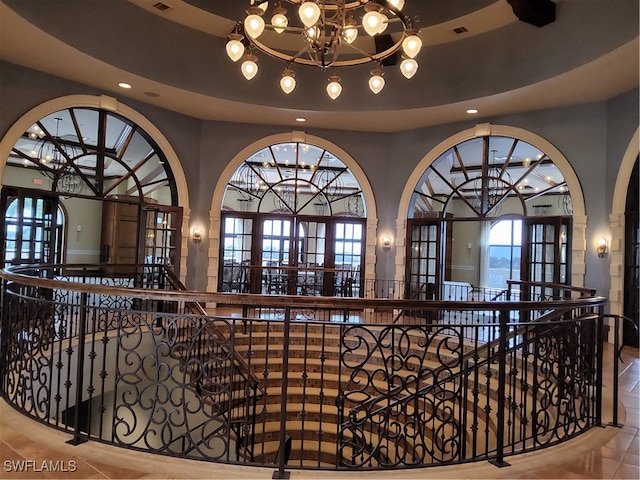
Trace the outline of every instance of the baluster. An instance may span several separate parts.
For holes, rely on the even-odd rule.
[[[498,376],[498,390],[497,395],[498,399],[497,414],[497,426],[496,439],[497,445],[496,458],[489,462],[499,467],[511,466],[510,464],[504,461],[505,417],[506,372],[506,357],[508,326],[507,323],[509,316],[509,311],[499,311],[500,333],[499,341],[498,362],[499,371]]]
[[[80,300],[80,317],[78,339],[78,347],[76,371],[76,395],[74,416],[75,428],[74,437],[65,443],[73,445],[78,445],[87,441],[82,435],[80,429],[80,414],[82,399],[83,384],[85,343],[87,315],[87,292],[82,292]]]

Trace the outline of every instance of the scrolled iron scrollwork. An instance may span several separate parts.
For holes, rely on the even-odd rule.
[[[341,443],[339,447],[345,465],[389,467],[417,465],[433,462],[446,462],[459,458],[460,442],[458,438],[461,419],[455,417],[461,401],[461,384],[452,381],[452,370],[460,365],[463,344],[459,338],[443,336],[444,329],[434,332],[428,327],[371,327],[358,326],[345,329],[342,342],[343,352],[341,359],[342,366],[349,369],[349,380],[342,389],[338,400],[348,413],[341,427]],[[436,352],[431,357],[427,352]]]

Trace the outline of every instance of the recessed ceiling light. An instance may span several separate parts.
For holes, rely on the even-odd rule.
[[[299,123],[306,122],[306,118],[300,117],[295,118],[296,122],[301,122]]]
[[[478,113],[478,109],[472,108],[471,109],[467,109],[466,112],[468,114],[476,114]]]
[[[120,87],[125,89],[129,89],[133,87],[129,84],[124,82],[121,82],[117,85]]]

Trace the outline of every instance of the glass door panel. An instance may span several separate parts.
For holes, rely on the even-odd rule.
[[[363,266],[365,223],[364,219],[356,218],[351,219],[308,216],[265,215],[251,212],[241,213],[224,212],[222,222],[221,269],[219,273],[218,291],[297,295],[358,296],[364,291],[360,284]]]
[[[289,268],[290,264],[292,239],[292,219],[263,219],[262,226],[262,248],[261,252],[262,280],[263,285],[262,293],[269,294],[295,294],[296,285],[289,280],[293,277]]]
[[[333,280],[329,274],[325,279],[325,264],[327,225],[326,221],[302,220],[298,220],[298,235],[296,240],[297,248],[296,247],[297,268],[295,272],[296,293],[303,295],[323,295],[325,282],[330,282]]]
[[[54,195],[48,195],[44,192],[4,188],[1,202],[5,220],[0,228],[3,246],[2,251],[2,264],[6,266],[22,264],[48,263],[60,263],[62,258],[62,248],[63,216],[58,204],[58,198]]]
[[[334,263],[336,270],[336,295],[359,297],[362,296],[361,285],[361,278],[363,262],[363,253],[364,237],[363,239],[364,225],[359,222],[336,221],[334,228],[335,235],[334,246]]]
[[[411,299],[426,300],[435,298],[436,288],[440,281],[440,249],[440,222],[416,223],[410,221],[410,241],[407,246],[408,270],[407,275],[408,279],[406,297]]]
[[[252,264],[253,232],[254,219],[250,218],[234,216],[223,216],[222,237],[222,257],[219,287],[219,291],[226,292],[249,293],[259,293],[261,288],[260,271],[249,268]],[[258,280],[254,280],[257,275]],[[253,284],[257,282],[257,286]]]
[[[179,273],[181,236],[179,232],[182,221],[182,210],[178,207],[156,206],[147,205],[142,207],[144,227],[142,231],[143,237],[140,241],[142,262],[138,258],[138,263],[161,265],[168,266],[177,274]]]

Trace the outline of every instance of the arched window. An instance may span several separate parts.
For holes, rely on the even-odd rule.
[[[148,134],[138,125],[116,113],[98,108],[70,107],[47,115],[37,121],[24,132],[12,149],[4,170],[3,188],[18,188],[24,196],[34,199],[42,197],[53,198],[68,211],[68,223],[75,232],[68,243],[67,251],[58,251],[64,246],[55,233],[46,238],[47,248],[53,252],[49,259],[66,257],[68,263],[135,263],[150,262],[179,266],[181,210],[178,206],[177,190],[173,175],[163,152]],[[4,212],[9,205],[7,195],[3,195]],[[8,243],[10,232],[6,230],[1,238]],[[9,254],[5,243],[5,258]]]
[[[572,211],[571,198],[563,175],[546,153],[526,142],[510,137],[486,135],[462,142],[441,154],[426,170],[414,190],[410,205],[407,236],[407,257],[406,274],[408,294],[420,298],[451,298],[466,299],[471,289],[506,288],[506,279],[565,283],[569,277],[567,249]]]
[[[327,150],[305,143],[291,142],[272,145],[255,153],[245,160],[232,176],[223,197],[221,257],[225,260],[220,266],[218,289],[222,291],[239,291],[257,293],[332,295],[360,295],[359,282],[364,266],[365,216],[366,209],[361,189],[353,174],[342,162]]]

